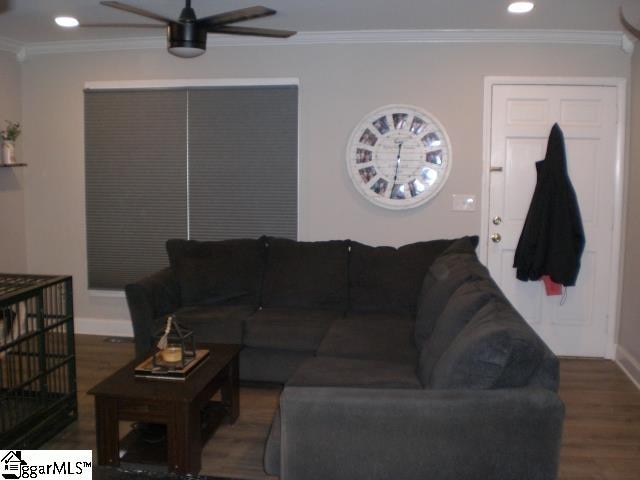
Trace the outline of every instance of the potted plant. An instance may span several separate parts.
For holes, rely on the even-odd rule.
[[[15,142],[21,133],[21,127],[19,123],[6,120],[7,127],[3,130],[0,130],[0,137],[2,140],[2,163],[6,165],[14,164],[16,163],[15,156]]]

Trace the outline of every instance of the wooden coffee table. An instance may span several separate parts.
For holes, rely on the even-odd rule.
[[[121,461],[136,463],[161,463],[164,455],[169,471],[181,474],[197,474],[201,467],[201,454],[203,445],[226,416],[232,424],[239,416],[238,352],[242,348],[238,345],[217,344],[197,346],[211,350],[209,356],[184,380],[166,380],[139,378],[134,375],[134,369],[142,360],[134,360],[91,389],[88,393],[95,396],[96,434],[99,465],[119,466]],[[119,424],[120,420],[162,424],[166,425],[166,449],[161,445],[140,447],[135,430],[119,441]],[[222,400],[214,402],[210,398],[220,390]],[[127,452],[120,458],[120,450]]]

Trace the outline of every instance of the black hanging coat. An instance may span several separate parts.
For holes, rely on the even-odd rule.
[[[530,206],[516,250],[513,265],[517,270],[516,276],[521,281],[538,280],[544,275],[548,275],[554,282],[567,286],[575,285],[585,244],[585,236],[576,195],[568,174],[563,133],[558,124],[554,124],[549,137],[546,155],[544,160],[536,162],[537,182]]]

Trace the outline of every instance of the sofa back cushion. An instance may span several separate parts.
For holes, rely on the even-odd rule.
[[[476,234],[471,236],[464,236],[454,240],[441,255],[464,253],[469,254],[473,254],[475,255],[477,247],[479,243],[479,238]]]
[[[534,373],[539,367],[545,355],[545,345],[511,305],[501,300],[492,300],[480,310],[462,330],[435,365],[429,380],[425,387],[436,389],[475,389],[516,388],[528,385]]]
[[[202,304],[214,304],[228,302],[257,305],[264,266],[264,239],[238,239],[218,241],[205,241],[170,239],[166,244],[170,265],[178,282],[182,304],[186,306]]]
[[[456,255],[454,259],[477,259],[476,253],[476,249],[479,239],[477,236],[465,236],[454,241],[435,259],[434,264],[437,268],[427,270],[421,286],[421,292],[425,292],[431,288],[439,279],[444,276],[442,270],[439,265],[444,262],[446,272],[447,261],[446,257],[449,255]]]
[[[543,358],[537,369],[533,373],[529,381],[528,386],[540,387],[551,391],[558,392],[559,386],[559,361],[556,355],[545,345]]]
[[[348,295],[348,241],[331,241],[303,242],[271,237],[267,239],[267,260],[262,292],[262,305],[266,307],[288,307],[329,309],[342,311],[346,310]]]
[[[349,309],[356,312],[372,311],[400,313],[415,313],[417,296],[425,273],[434,260],[451,244],[453,240],[436,240],[409,244],[398,248],[385,246],[373,247],[357,242],[352,242],[349,263]]]
[[[455,253],[439,257],[430,268],[424,279],[417,303],[416,321],[414,334],[416,347],[420,350],[432,333],[439,317],[444,310],[450,298],[463,283],[475,279],[485,279],[492,281],[488,270],[482,265],[474,254]]]
[[[421,347],[418,368],[418,374],[424,386],[428,384],[433,370],[436,364],[461,331],[480,309],[492,299],[500,299],[500,294],[495,285],[487,279],[470,279],[461,284],[450,298],[445,308],[436,321],[433,332]]]

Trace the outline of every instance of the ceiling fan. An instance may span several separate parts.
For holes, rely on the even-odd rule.
[[[637,38],[640,39],[640,5],[635,1],[625,1],[620,7],[619,14],[621,22],[625,28]]]
[[[158,25],[148,24],[82,24],[83,27],[129,27],[144,28],[165,27],[167,31],[168,50],[171,54],[185,58],[192,58],[203,54],[206,50],[207,34],[212,33],[244,35],[277,38],[286,38],[294,35],[296,31],[280,30],[229,25],[238,22],[274,15],[277,11],[263,6],[256,6],[230,11],[201,18],[197,18],[191,4],[191,0],[185,0],[185,5],[177,21],[149,11],[117,1],[100,1],[102,5],[121,10],[158,21],[163,23]]]

